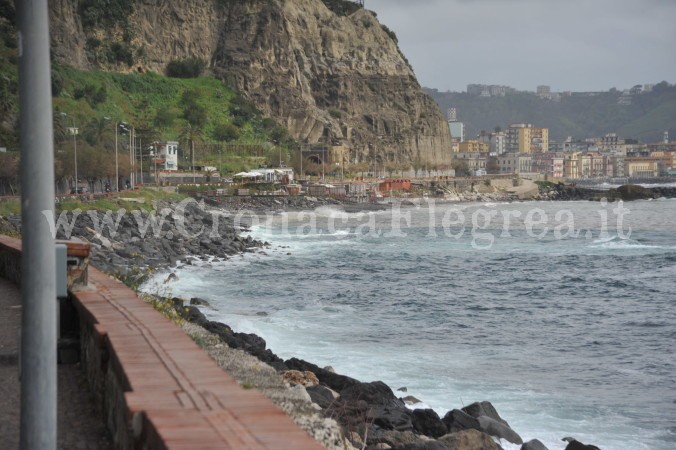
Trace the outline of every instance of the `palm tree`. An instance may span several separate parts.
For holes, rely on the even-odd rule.
[[[191,154],[191,167],[194,174],[194,164],[195,160],[194,147],[195,141],[200,141],[203,136],[203,130],[197,126],[192,124],[188,122],[183,128],[179,137],[179,140],[185,142],[190,150]]]

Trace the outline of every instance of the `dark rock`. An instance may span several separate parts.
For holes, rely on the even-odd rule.
[[[391,450],[449,450],[446,446],[435,440],[427,441],[418,443],[410,444],[395,447]]]
[[[522,445],[520,450],[548,450],[548,448],[540,441],[536,439],[534,439],[527,442]]]
[[[484,416],[492,418],[508,426],[510,425],[503,419],[499,415],[497,411],[491,403],[487,401],[473,403],[461,409],[471,416],[477,418],[480,416]]]
[[[407,388],[405,387],[401,387],[396,390],[402,392],[407,392]]]
[[[205,306],[211,306],[208,301],[205,300],[200,298],[194,297],[190,299],[190,305]]]
[[[421,434],[431,437],[436,438],[447,434],[447,428],[435,411],[431,409],[416,409],[412,411],[412,422],[414,430]]]
[[[339,396],[339,394],[326,386],[318,385],[306,387],[306,390],[314,403],[318,404],[321,408],[325,409],[331,406],[336,400]]]
[[[311,371],[317,376],[321,384],[323,384],[338,392],[339,392],[348,387],[361,382],[353,378],[331,372],[306,361],[296,358],[292,358],[284,362],[285,366],[289,369],[304,371]]]
[[[376,425],[387,430],[407,431],[412,430],[411,412],[406,408],[404,403],[396,397],[390,388],[384,383],[380,381],[366,383],[357,383],[340,391],[341,400],[345,403],[351,403],[356,405],[360,402],[365,403],[368,407],[366,414],[366,418]]]
[[[522,438],[508,426],[490,417],[484,416],[479,416],[477,419],[481,427],[481,431],[498,438],[507,440],[512,443],[519,445],[523,444]]]
[[[202,312],[195,306],[186,306],[177,310],[183,319],[196,324],[200,326],[205,327],[209,322]]]
[[[566,450],[600,450],[598,446],[592,445],[587,445],[580,442],[575,439],[571,438],[564,438],[563,440],[569,442],[565,449]]]
[[[644,199],[651,199],[655,197],[654,193],[650,189],[643,187],[639,185],[623,185],[619,187],[618,186],[617,191],[621,199],[628,201]]]
[[[452,433],[469,429],[474,429],[478,430],[481,428],[478,420],[463,411],[455,409],[447,413],[442,420],[446,427],[449,433]]]
[[[401,399],[404,403],[408,405],[412,405],[416,404],[421,403],[421,400],[413,396],[406,396]]]

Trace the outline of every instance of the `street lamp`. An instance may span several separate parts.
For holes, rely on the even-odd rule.
[[[115,188],[116,192],[119,192],[119,173],[118,150],[118,123],[119,122],[115,121],[115,170],[116,168],[115,177],[116,181]],[[103,117],[107,120],[111,120],[111,118],[109,117]]]
[[[69,131],[73,134],[74,152],[74,163],[75,189],[75,193],[78,194],[78,185],[77,158],[77,139],[78,129],[79,128],[75,127],[74,119],[64,112],[59,113],[64,117],[71,118],[72,126]]]
[[[135,143],[133,139],[134,127],[124,122],[121,122],[120,126],[129,133],[130,142],[129,146],[130,158],[130,185],[133,190],[134,187],[134,148]]]

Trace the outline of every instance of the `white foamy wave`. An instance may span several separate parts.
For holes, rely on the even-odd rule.
[[[594,240],[589,246],[590,248],[613,249],[659,249],[663,248],[666,249],[670,247],[667,247],[652,245],[643,244],[634,239],[622,238],[618,236],[612,236],[614,237],[603,238]]]

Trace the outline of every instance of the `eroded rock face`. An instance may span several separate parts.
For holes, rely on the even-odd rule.
[[[372,12],[361,9],[348,16],[335,15],[319,0],[194,0],[179,2],[168,0],[137,0],[124,20],[127,25],[99,26],[84,25],[74,0],[50,0],[53,53],[56,61],[84,69],[99,68],[122,71],[153,71],[162,73],[171,60],[197,57],[206,61],[213,73],[227,84],[242,92],[265,113],[287,127],[294,138],[312,143],[320,142],[346,145],[351,162],[383,161],[450,165],[450,134],[445,119],[435,103],[421,89],[411,68],[390,33],[380,25]],[[132,52],[133,64],[109,62],[94,50],[92,37],[108,46],[110,42],[121,42]],[[124,28],[134,30],[131,36]]]

